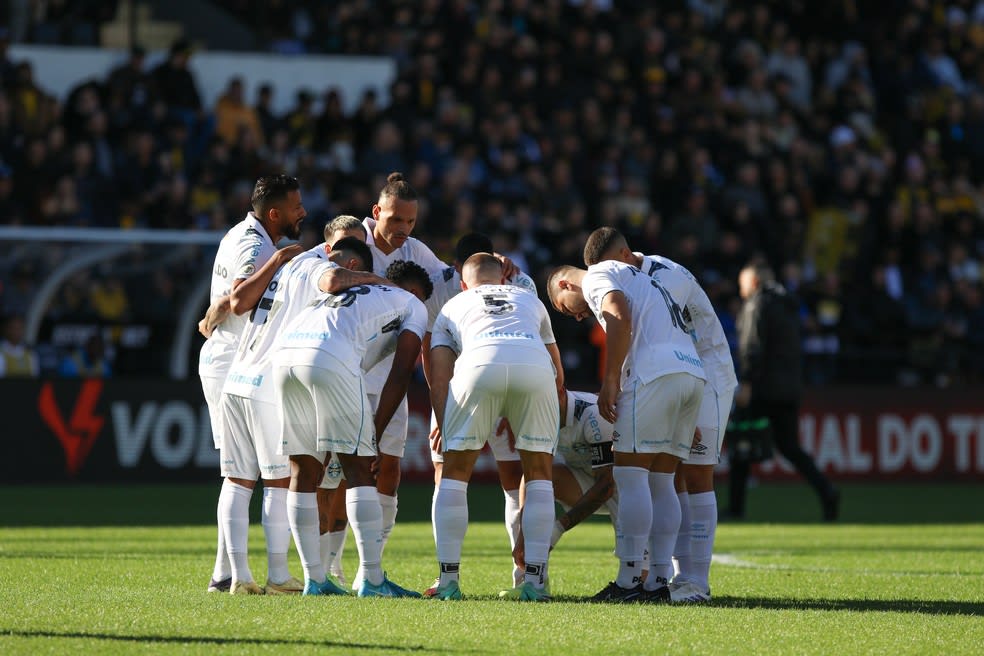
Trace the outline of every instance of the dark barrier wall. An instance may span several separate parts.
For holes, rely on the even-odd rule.
[[[219,460],[212,444],[210,424],[198,381],[121,380],[0,381],[6,440],[14,447],[0,463],[7,482],[96,481],[175,481],[216,480]],[[806,450],[814,454],[819,466],[836,478],[856,480],[984,480],[984,389],[967,390],[841,388],[814,390],[807,395],[801,415],[800,438]],[[404,466],[404,480],[426,481],[433,478],[427,439],[429,431],[429,405],[424,385],[411,385],[409,434]],[[773,461],[758,466],[758,475],[765,480],[789,478],[790,470],[785,462]],[[476,467],[476,480],[495,481],[495,463],[486,451]],[[727,471],[726,460],[719,469]]]

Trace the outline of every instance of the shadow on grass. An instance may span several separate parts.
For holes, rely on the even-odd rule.
[[[0,636],[31,638],[54,638],[100,640],[119,642],[155,643],[191,645],[198,644],[231,645],[275,645],[309,647],[331,647],[356,650],[371,650],[428,653],[446,653],[447,650],[430,648],[425,646],[405,646],[386,644],[379,645],[325,640],[310,640],[287,638],[266,639],[242,637],[186,636],[134,635],[43,630],[24,630],[0,629]]]
[[[960,601],[936,601],[911,599],[891,600],[846,600],[824,599],[784,599],[757,597],[742,597],[714,596],[711,607],[720,608],[737,608],[783,610],[867,611],[915,613],[934,615],[951,615],[984,616],[984,602]]]

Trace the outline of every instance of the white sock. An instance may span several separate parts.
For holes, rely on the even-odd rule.
[[[714,491],[690,495],[692,569],[686,573],[688,578],[704,591],[709,590],[709,574],[716,531],[718,514],[716,498]]]
[[[650,473],[648,477],[652,503],[652,523],[649,537],[650,547],[650,571],[645,584],[646,590],[654,590],[668,582],[673,573],[672,554],[680,524],[680,504],[673,483],[674,475],[670,473]]]
[[[390,496],[391,495],[378,494],[380,507],[382,512],[382,544],[381,551],[384,549],[395,523],[396,518],[398,511],[398,498],[396,495]]]
[[[682,580],[687,578],[693,568],[691,560],[691,537],[689,503],[689,495],[686,491],[677,494],[680,505],[681,517],[679,529],[673,553],[673,565],[674,577],[678,577]]]
[[[220,496],[217,500],[216,511],[217,543],[217,550],[215,563],[211,577],[213,581],[219,582],[232,577],[232,572],[231,563],[227,552],[224,529],[223,529],[220,511],[221,491]]]
[[[462,546],[468,525],[467,482],[445,478],[441,479],[434,502],[433,517],[437,556],[440,566],[440,580],[439,585],[443,586],[450,582],[459,580],[459,569]]]
[[[306,580],[311,580],[317,583],[322,583],[326,578],[325,569],[320,559],[319,517],[316,493],[288,491],[287,500],[287,512],[290,528],[293,534]]]
[[[263,494],[263,502],[261,519],[266,539],[268,563],[268,579],[275,584],[283,584],[290,576],[287,561],[287,556],[290,540],[290,532],[286,506],[287,488],[265,487]]]
[[[223,484],[222,490],[220,494],[218,511],[220,524],[225,535],[226,546],[231,565],[233,580],[246,582],[254,581],[248,563],[248,547],[249,505],[253,490],[237,484],[226,479]]]
[[[337,576],[342,573],[342,557],[348,528],[337,531],[324,533],[320,537],[320,553],[322,563],[331,574]]]
[[[514,548],[519,535],[521,524],[520,519],[522,510],[519,499],[519,489],[512,490],[503,490],[505,499],[504,512],[504,517],[506,529],[510,539],[510,549]],[[513,586],[516,587],[522,583],[524,579],[524,570],[514,564],[513,571]]]
[[[346,489],[346,505],[347,515],[355,537],[360,559],[360,567],[371,585],[380,585],[384,578],[381,566],[383,520],[378,491],[373,486],[360,486]]]
[[[545,480],[534,480],[526,482],[526,502],[522,517],[522,530],[525,542],[525,557],[526,563],[525,580],[538,588],[543,588],[547,574],[547,562],[555,518],[553,482]]]
[[[648,482],[648,470],[640,467],[613,466],[613,474],[619,497],[619,505],[616,540],[616,552],[620,560],[620,566],[616,583],[623,588],[633,588],[641,582],[642,561],[646,550],[653,518],[652,499]]]

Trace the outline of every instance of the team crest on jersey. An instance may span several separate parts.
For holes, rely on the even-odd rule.
[[[614,430],[612,434],[613,437],[612,442],[614,443],[619,441],[620,433],[616,430]]]
[[[329,463],[327,467],[326,474],[328,478],[332,479],[336,479],[340,478],[342,472],[342,468],[340,463],[332,459]]]
[[[584,400],[576,399],[574,409],[574,417],[576,420],[580,420],[585,410],[592,404]]]

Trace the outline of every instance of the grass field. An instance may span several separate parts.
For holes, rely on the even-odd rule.
[[[0,654],[73,653],[240,653],[660,654],[664,653],[929,654],[980,654],[984,646],[984,486],[845,486],[842,524],[814,524],[820,509],[804,485],[758,487],[749,494],[750,521],[720,525],[712,577],[714,601],[706,606],[618,606],[584,603],[582,599],[601,588],[615,572],[612,531],[604,520],[593,521],[564,537],[551,558],[551,584],[557,600],[547,606],[501,602],[494,595],[509,582],[508,542],[501,524],[501,492],[474,485],[470,493],[472,523],[464,547],[461,585],[469,600],[461,602],[335,598],[236,597],[204,593],[214,555],[214,504],[217,486],[45,487],[0,487]],[[422,590],[434,579],[436,567],[428,517],[431,488],[407,486],[401,492],[401,515],[384,560],[391,579]],[[266,577],[262,532],[257,520],[250,535],[251,565],[258,580]],[[354,572],[356,553],[351,537],[346,552],[346,572]],[[301,574],[295,554],[291,571]]]

